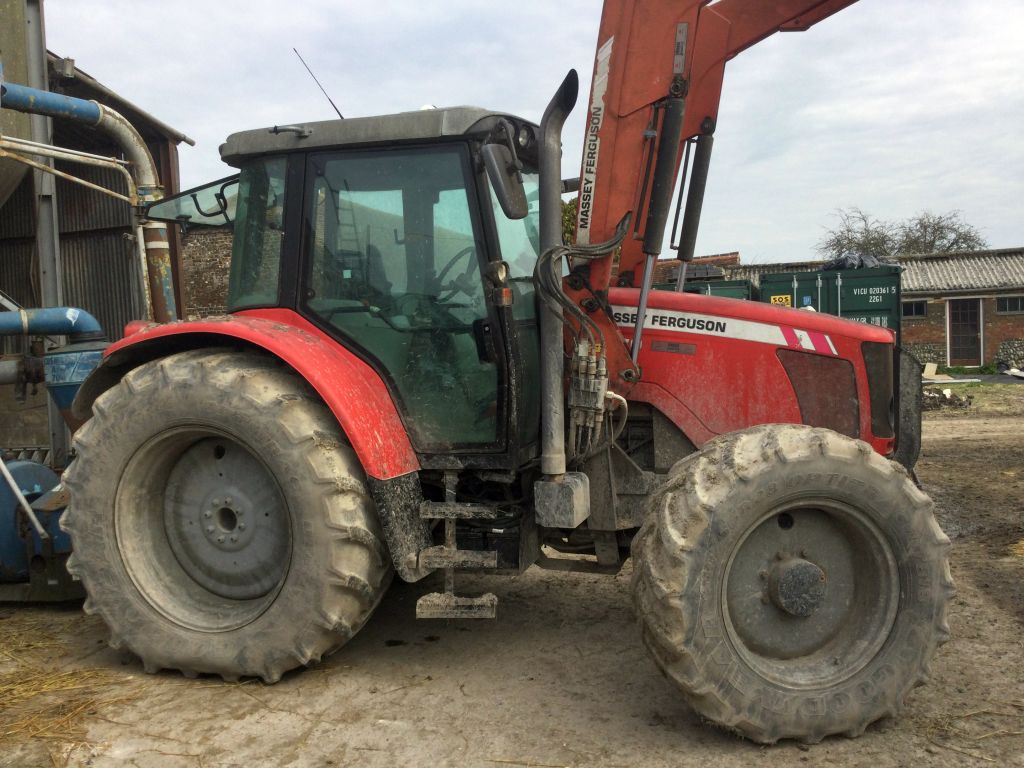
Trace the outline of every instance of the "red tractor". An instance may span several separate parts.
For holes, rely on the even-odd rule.
[[[898,709],[948,634],[944,614],[952,590],[943,536],[928,500],[893,456],[912,464],[918,440],[912,410],[899,404],[901,359],[890,331],[815,313],[648,288],[689,126],[710,137],[725,58],[777,29],[805,27],[849,2],[745,2],[725,0],[669,11],[664,2],[606,5],[583,169],[580,243],[561,244],[560,130],[577,94],[575,72],[566,78],[538,126],[511,115],[464,107],[284,126],[233,134],[220,151],[241,174],[150,207],[151,218],[191,224],[231,221],[235,227],[227,315],[189,323],[133,324],[79,391],[74,409],[88,420],[75,436],[77,458],[64,476],[73,500],[64,520],[75,547],[69,567],[89,591],[86,609],[107,621],[114,646],[133,650],[150,672],[164,668],[272,681],[337,649],[361,629],[396,574],[409,582],[443,570],[444,589],[418,600],[419,618],[494,618],[497,597],[457,595],[454,574],[463,568],[520,572],[531,565],[617,572],[632,549],[636,609],[654,659],[700,713],[759,742],[853,734]],[[640,287],[609,287],[613,254]],[[671,66],[664,77],[640,65],[644,51]],[[604,176],[627,158],[635,173]],[[694,153],[706,171],[707,139]]]

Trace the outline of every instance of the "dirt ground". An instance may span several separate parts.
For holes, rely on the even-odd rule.
[[[810,748],[785,743],[764,749],[702,723],[647,657],[639,641],[628,594],[629,568],[615,578],[531,570],[519,578],[463,577],[466,590],[492,590],[499,596],[499,618],[492,622],[417,622],[412,618],[416,598],[437,584],[394,585],[368,626],[348,646],[318,667],[288,676],[276,686],[185,679],[175,674],[144,675],[136,659],[106,647],[104,626],[74,605],[57,607],[0,606],[0,765],[9,766],[283,766],[668,766],[705,764],[717,768],[766,761],[775,766],[944,766],[981,764],[1024,766],[1024,386],[988,385],[971,389],[975,402],[969,409],[927,414],[919,475],[953,544],[951,559],[958,590],[950,615],[953,638],[937,655],[930,684],[913,692],[901,719],[872,726],[861,739],[832,738]]]

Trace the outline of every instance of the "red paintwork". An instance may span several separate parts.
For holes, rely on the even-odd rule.
[[[763,303],[663,291],[651,291],[648,318],[662,310],[682,312],[725,322],[731,335],[738,321],[761,324],[754,328],[763,332],[767,341],[691,332],[675,328],[645,327],[639,361],[643,376],[629,394],[629,400],[650,403],[674,422],[699,447],[714,436],[763,423],[801,423],[801,416],[793,389],[775,350],[789,347],[832,356],[831,340],[836,355],[853,363],[860,402],[860,435],[884,456],[894,449],[893,438],[876,438],[872,433],[868,382],[860,345],[866,341],[893,344],[894,334],[886,329],[807,311],[780,308]],[[636,308],[640,294],[637,289],[614,288],[608,293],[611,306]],[[657,351],[651,348],[655,341],[692,345],[692,353]],[[632,337],[632,322],[621,324],[626,337]],[[770,336],[778,335],[778,343],[771,343]]]
[[[681,77],[687,85],[682,141],[699,135],[705,118],[717,121],[725,63],[740,52],[779,31],[801,31],[852,4],[855,0],[722,0],[710,6],[710,0],[605,0],[597,43],[595,76],[591,89],[582,163],[579,222],[583,220],[588,204],[591,218],[589,233],[580,230],[580,242],[598,243],[612,238],[616,224],[628,210],[634,212],[633,223],[641,223],[641,237],[647,210],[639,210],[639,196],[648,156],[657,151],[643,135],[649,129],[655,104],[667,97],[674,78],[677,25],[688,24]],[[644,260],[639,239],[627,237],[622,246],[618,272],[635,272],[638,284]],[[610,284],[610,257],[591,265],[590,284],[599,291]],[[611,41],[606,80],[601,77],[601,51]],[[596,173],[588,173],[588,164],[594,160],[592,137],[597,137]],[[603,100],[594,97],[606,85]]]
[[[193,334],[215,335],[240,339],[265,349],[295,369],[321,397],[333,413],[353,447],[366,473],[373,478],[385,480],[419,470],[419,464],[394,402],[385,384],[371,367],[292,310],[276,308],[243,311],[233,315],[193,322],[164,324],[132,323],[125,329],[127,336],[109,347],[105,353],[105,358],[122,350],[157,339]]]
[[[687,89],[681,142],[699,135],[706,120],[717,121],[726,61],[777,31],[801,31],[852,4],[853,0],[704,0],[605,0],[599,33],[582,160],[577,238],[582,244],[609,241],[621,217],[631,211],[634,230],[621,245],[619,274],[631,273],[638,283],[646,260],[641,248],[648,201],[640,199],[645,171],[658,148],[648,137],[656,104],[669,96],[673,85],[683,81]],[[802,421],[794,393],[775,351],[782,346],[828,355],[836,354],[853,362],[859,392],[869,392],[860,346],[863,341],[894,342],[890,332],[833,318],[750,302],[663,292],[652,293],[649,308],[714,315],[733,326],[746,321],[771,325],[778,343],[765,343],[652,326],[645,329],[639,361],[643,379],[632,385],[628,343],[634,324],[614,321],[596,307],[591,290],[599,295],[610,286],[612,256],[589,264],[589,286],[576,290],[566,284],[566,294],[581,307],[591,306],[591,316],[604,331],[611,388],[633,400],[651,403],[671,419],[699,446],[715,435],[762,423]],[[895,441],[871,435],[869,399],[861,394],[861,434],[883,455],[891,452]],[[609,304],[636,308],[638,290],[610,289]],[[693,354],[652,350],[655,341],[694,344]],[[685,22],[685,51],[680,61],[676,33]]]

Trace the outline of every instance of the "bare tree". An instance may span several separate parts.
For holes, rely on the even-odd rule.
[[[959,210],[944,214],[935,214],[929,211],[925,211],[903,222],[898,225],[897,254],[915,254],[977,250],[986,247],[987,243],[977,228],[964,221]]]
[[[851,255],[872,256],[882,261],[891,261],[897,256],[909,254],[974,250],[986,247],[986,242],[977,228],[963,220],[961,212],[957,211],[941,214],[925,211],[900,222],[887,221],[875,218],[858,207],[836,211],[839,222],[836,227],[826,230],[826,234],[815,248],[825,259],[835,259]]]

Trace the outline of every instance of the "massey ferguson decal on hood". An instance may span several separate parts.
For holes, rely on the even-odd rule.
[[[658,331],[668,331],[715,336],[788,347],[835,356],[839,355],[832,341],[827,334],[771,324],[668,310],[648,308],[643,328]],[[617,325],[633,329],[637,319],[637,307],[611,306],[613,317]]]

